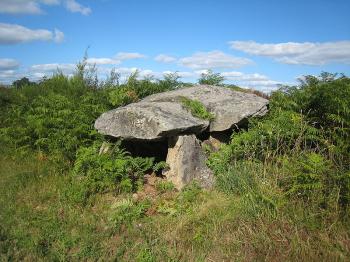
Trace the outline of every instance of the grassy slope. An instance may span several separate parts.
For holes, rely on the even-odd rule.
[[[6,260],[12,258],[16,260],[68,260],[95,259],[126,261],[199,261],[266,260],[279,261],[283,259],[292,260],[315,261],[346,260],[350,255],[349,229],[343,224],[337,221],[324,221],[318,224],[301,206],[283,206],[277,213],[266,210],[256,210],[247,204],[247,199],[243,196],[226,195],[215,191],[204,192],[193,186],[182,193],[170,192],[161,192],[150,200],[131,201],[131,195],[115,196],[109,194],[97,195],[92,204],[84,208],[75,205],[68,200],[64,193],[69,184],[69,177],[50,168],[50,164],[36,158],[16,159],[2,156],[0,162],[0,175],[2,179],[0,186],[0,204],[1,208],[0,219],[1,230],[0,241],[1,259]],[[124,205],[125,209],[118,213],[118,208]]]

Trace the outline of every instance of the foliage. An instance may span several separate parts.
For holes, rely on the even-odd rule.
[[[318,205],[324,205],[328,202],[325,198],[329,197],[336,186],[339,179],[339,174],[335,173],[338,171],[332,170],[332,163],[321,155],[313,152],[311,153],[305,153],[296,157],[283,157],[280,161],[282,175],[279,183],[288,197],[295,197],[300,198],[310,203],[315,202],[319,202]]]
[[[316,147],[316,144],[322,142],[322,138],[318,129],[308,124],[304,116],[290,111],[277,111],[275,114],[271,113],[271,115],[262,121],[254,120],[250,122],[249,131],[241,131],[238,133],[233,135],[230,145],[225,146],[221,154],[221,152],[215,155],[219,157],[229,157],[235,160],[240,159],[245,159],[252,160],[257,159],[261,161],[268,161],[280,155],[295,152],[303,149]]]
[[[349,206],[349,190],[350,186],[348,178],[349,168],[349,131],[348,127],[350,82],[348,78],[342,77],[336,79],[334,75],[324,74],[320,78],[309,77],[298,87],[286,87],[272,94],[270,102],[271,107],[268,115],[263,119],[250,121],[248,129],[234,133],[230,144],[222,147],[220,151],[212,154],[209,160],[209,164],[218,177],[218,186],[221,190],[234,192],[238,190],[240,194],[256,192],[261,195],[262,191],[256,181],[264,180],[269,172],[272,180],[277,182],[276,188],[284,194],[276,196],[284,203],[286,197],[291,201],[299,199],[311,208],[321,208],[325,210],[336,210],[342,207],[346,217]],[[240,171],[250,167],[250,162],[261,167],[244,173],[242,178]]]
[[[218,86],[223,85],[223,81],[226,79],[219,73],[215,73],[211,70],[207,70],[207,72],[201,74],[201,76],[198,80],[199,85],[200,84],[207,85],[214,85]]]
[[[197,100],[193,100],[185,97],[181,97],[181,102],[184,107],[190,111],[193,116],[206,120],[213,120],[215,117],[212,113],[208,112],[206,108],[201,102]]]
[[[28,85],[32,85],[36,83],[30,81],[27,77],[23,77],[23,78],[17,80],[12,83],[13,86],[17,88],[21,88]]]
[[[17,95],[17,100],[12,100],[7,112],[3,127],[0,131],[0,137],[16,150],[29,149],[35,149],[51,155],[55,154],[61,155],[70,161],[74,160],[76,150],[82,145],[89,145],[99,136],[93,127],[94,120],[103,112],[109,108],[104,95],[102,91],[94,91],[81,84],[78,79],[74,77],[70,79],[60,74],[53,77],[42,82],[36,86],[26,86],[19,90],[10,90]]]
[[[164,169],[165,169],[169,168],[169,166],[165,161],[161,161],[157,163],[153,166],[153,171],[157,173],[158,172]]]
[[[309,122],[314,123],[315,126],[322,131],[328,141],[326,142],[330,145],[328,148],[333,155],[338,158],[338,164],[344,163],[349,164],[350,143],[348,143],[350,136],[350,78],[343,76],[336,78],[335,74],[324,73],[319,77],[307,76],[302,80],[299,87],[284,87],[279,91],[272,94],[271,105],[272,109],[280,108],[282,110],[287,110],[306,115]]]
[[[100,192],[116,191],[117,192],[132,192],[137,190],[137,186],[141,183],[142,184],[144,173],[153,168],[153,158],[148,158],[134,157],[129,156],[127,152],[120,148],[119,144],[109,144],[109,150],[105,153],[98,153],[101,147],[101,143],[96,143],[89,147],[82,147],[78,150],[76,159],[72,173],[75,178],[74,183],[76,183],[76,192],[74,194],[78,201],[85,202],[90,196]]]
[[[20,88],[0,88],[0,260],[48,261],[105,260],[128,261],[229,261],[234,257],[239,260],[343,261],[350,256],[348,241],[350,233],[349,106],[349,78],[326,73],[319,77],[307,76],[297,87],[284,87],[270,95],[270,112],[262,118],[251,120],[247,129],[235,131],[230,143],[211,155],[208,163],[216,175],[216,189],[211,191],[203,190],[193,182],[178,193],[170,182],[158,182],[149,196],[142,187],[144,172],[157,172],[167,167],[164,162],[154,163],[153,159],[133,157],[122,149],[118,143],[108,142],[94,131],[93,122],[101,113],[114,107],[136,101],[149,94],[177,88],[182,85],[175,74],[160,80],[150,78],[140,79],[137,74],[132,74],[125,83],[120,83],[120,76],[115,70],[105,82],[97,81],[95,69],[83,61],[72,78],[59,73],[36,84],[25,85]],[[137,190],[137,197],[132,195]]]
[[[155,186],[158,191],[161,192],[165,192],[174,190],[175,188],[174,184],[170,181],[158,181]]]
[[[135,70],[128,78],[125,84],[119,85],[112,89],[109,93],[109,99],[110,103],[114,106],[123,106],[130,103],[135,102],[149,95],[150,95],[171,90],[178,88],[181,84],[179,81],[179,76],[175,73],[165,74],[163,80],[155,80],[151,77],[139,80],[139,72]]]
[[[115,203],[111,206],[112,211],[109,217],[116,229],[118,230],[123,226],[127,225],[131,225],[135,220],[139,219],[144,216],[145,216],[145,213],[150,206],[150,202],[149,201],[145,201],[137,203],[136,203],[132,200],[128,198],[125,198]]]
[[[126,105],[130,103],[135,102],[138,100],[138,97],[135,91],[131,90],[127,87],[120,87],[110,91],[109,96],[109,102],[114,106],[118,107]]]

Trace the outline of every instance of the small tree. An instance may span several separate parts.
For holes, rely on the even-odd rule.
[[[206,73],[202,73],[201,76],[198,81],[199,84],[212,85],[223,85],[223,81],[226,79],[219,73],[215,73],[211,70],[207,70],[207,72]]]
[[[20,79],[13,82],[12,85],[17,88],[20,88],[24,86],[34,84],[34,82],[32,82],[26,77],[24,77]]]
[[[169,90],[178,88],[181,84],[182,83],[178,80],[181,78],[176,71],[172,73],[167,73],[163,75],[164,79],[159,81],[162,85],[163,84],[165,89],[169,89]]]

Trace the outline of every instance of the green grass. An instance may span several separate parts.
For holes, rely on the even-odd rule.
[[[184,107],[191,112],[192,115],[198,118],[206,120],[212,120],[215,118],[214,114],[211,113],[207,111],[206,107],[199,101],[197,100],[193,100],[185,97],[181,97],[181,102]]]
[[[317,216],[299,202],[280,203],[276,206],[277,211],[261,206],[258,198],[254,198],[243,189],[238,190],[244,194],[221,193],[217,191],[203,191],[195,185],[190,186],[180,193],[174,192],[167,186],[155,197],[137,200],[133,200],[130,195],[114,195],[110,193],[98,195],[87,206],[82,207],[69,201],[64,193],[70,184],[70,177],[54,169],[49,162],[38,160],[35,156],[24,159],[13,158],[2,156],[0,160],[0,205],[0,222],[1,228],[0,247],[2,260],[92,260],[143,261],[225,261],[235,260],[243,261],[280,259],[306,261],[343,261],[350,256],[349,233],[349,225],[337,218],[324,214]],[[270,192],[272,198],[279,194],[275,180],[272,176],[260,186],[260,192]],[[257,174],[255,165],[246,166],[240,175],[244,177],[248,174]],[[242,185],[253,184],[253,182],[246,182]],[[262,179],[256,176],[253,180]]]

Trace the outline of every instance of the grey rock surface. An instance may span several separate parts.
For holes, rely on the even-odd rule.
[[[197,181],[200,186],[204,188],[210,188],[213,186],[214,180],[213,172],[206,166],[206,157],[201,147],[200,142],[195,135],[187,135],[183,136],[174,137],[169,139],[169,147],[166,162],[169,166],[169,170],[167,170],[164,174],[168,180],[172,182],[177,189],[180,190],[186,185],[193,181]]]
[[[235,91],[229,88],[204,85],[199,85],[191,87],[157,94],[146,97],[143,101],[152,102],[175,102],[179,103],[182,96],[192,99],[199,100],[206,107],[208,111],[214,114],[215,118],[210,124],[210,131],[223,131],[231,128],[236,124],[237,124],[244,119],[254,116],[261,116],[267,113],[267,108],[268,100],[252,94]]]
[[[201,132],[207,128],[209,124],[208,120],[204,120],[193,117],[190,112],[184,110],[181,104],[168,102],[158,102],[154,103],[141,101],[141,102],[130,104],[124,107],[118,108],[103,114],[96,120],[95,127],[100,133],[116,137],[120,137],[129,140],[139,139],[142,140],[158,140],[164,137],[170,137],[184,133],[192,133],[196,134]]]
[[[227,130],[238,124],[243,120],[253,116],[259,116],[264,115],[267,111],[268,100],[251,94],[235,91],[229,88],[203,85],[195,86],[152,95],[145,98],[139,102],[130,104],[110,111],[103,114],[96,120],[95,127],[100,133],[128,140],[138,139],[145,140],[161,140],[159,139],[185,134],[197,134],[202,132],[209,127],[209,132],[222,131]],[[206,120],[200,119],[192,116],[190,112],[182,106],[181,97],[185,97],[202,102],[209,112],[213,113],[215,117],[210,123]]]

